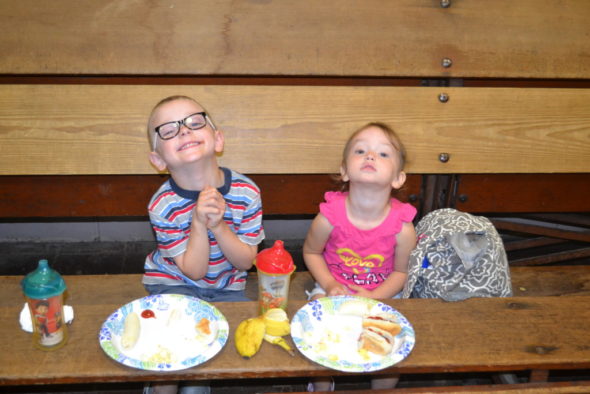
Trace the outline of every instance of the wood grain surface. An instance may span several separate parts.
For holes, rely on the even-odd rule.
[[[323,0],[288,2],[209,0],[196,2],[189,0],[93,2],[58,0],[45,3],[32,0],[5,0],[0,3],[0,24],[4,27],[0,39],[0,73],[13,74],[119,75],[123,74],[146,75],[322,75],[452,77],[561,78],[588,78],[590,74],[590,25],[587,20],[590,3],[578,0],[494,0],[453,1],[449,8],[442,8],[437,0],[400,0],[395,2],[340,0]],[[448,68],[442,66],[442,58],[452,59],[452,66]]]
[[[413,373],[563,369],[590,369],[590,349],[587,345],[590,329],[586,323],[590,317],[587,296],[576,295],[565,297],[524,297],[484,299],[474,299],[453,303],[436,300],[392,300],[387,302],[406,316],[413,325],[416,333],[416,345],[409,357],[397,365],[379,372]],[[1,277],[0,318],[4,322],[0,327],[4,351],[0,353],[1,368],[0,383],[4,385],[164,380],[187,380],[305,376],[326,376],[340,373],[317,365],[300,355],[292,358],[279,348],[265,345],[253,359],[244,360],[236,353],[231,333],[227,344],[216,357],[202,365],[181,371],[162,373],[138,370],[123,366],[111,360],[101,349],[97,337],[102,322],[120,306],[144,294],[138,280],[140,275],[65,276],[69,291],[68,303],[75,308],[76,317],[70,328],[69,343],[59,351],[46,353],[33,348],[30,335],[20,329],[17,319],[23,300],[18,283],[21,277]],[[219,303],[215,304],[226,317],[233,333],[240,320],[257,315],[257,302],[242,303]],[[288,311],[291,317],[306,301],[292,298]]]
[[[70,176],[0,176],[0,189],[4,193],[0,202],[0,217],[13,218],[108,217],[136,217],[147,218],[147,205],[153,195],[167,178],[167,175],[74,175]],[[264,215],[315,215],[318,211],[319,203],[324,201],[324,193],[329,190],[335,190],[336,186],[330,174],[248,174],[261,190]],[[420,195],[422,182],[420,175],[409,175],[403,188],[397,196],[402,201],[411,201],[416,204],[416,198]]]
[[[226,144],[219,163],[244,173],[259,174],[277,174],[334,173],[338,171],[343,145],[351,132],[370,121],[380,120],[390,123],[398,132],[408,151],[407,172],[412,173],[570,173],[590,171],[590,89],[441,88],[411,87],[197,86],[55,85],[0,85],[0,175],[99,174],[155,174],[146,157],[149,150],[146,133],[146,119],[153,105],[162,98],[174,94],[185,94],[200,99],[225,134]],[[442,104],[437,97],[445,92],[450,100]],[[449,161],[438,160],[441,153],[448,153]]]

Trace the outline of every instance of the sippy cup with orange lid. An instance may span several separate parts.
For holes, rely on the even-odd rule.
[[[269,309],[274,308],[281,308],[285,311],[287,307],[290,278],[291,274],[295,271],[295,266],[292,258],[288,251],[284,249],[283,241],[277,240],[271,248],[265,249],[258,253],[254,262],[257,268],[259,283],[259,297],[260,313],[263,314]]]
[[[29,307],[33,324],[33,337],[34,345],[43,350],[54,350],[63,346],[67,340],[67,331],[63,309],[63,298],[66,287],[64,280],[57,272],[49,267],[47,260],[40,260],[37,269],[29,274],[20,282]]]

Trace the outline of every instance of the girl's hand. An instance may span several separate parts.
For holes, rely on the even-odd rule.
[[[375,298],[373,294],[373,291],[369,290],[357,285],[350,284],[348,287],[353,291],[356,296],[358,296],[368,298]]]
[[[328,297],[329,296],[333,296],[346,295],[350,294],[348,287],[340,283],[336,282],[334,285],[330,286],[326,289]]]
[[[195,209],[196,217],[198,221],[206,225],[207,228],[212,229],[216,227],[221,223],[225,209],[225,201],[220,193],[213,187],[208,186],[200,192]]]

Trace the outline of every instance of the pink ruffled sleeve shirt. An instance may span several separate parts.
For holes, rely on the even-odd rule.
[[[377,287],[394,271],[395,261],[396,236],[401,230],[404,222],[411,222],[416,214],[416,209],[411,205],[392,198],[390,213],[380,225],[370,230],[361,230],[357,228],[348,220],[345,203],[348,193],[338,192],[326,192],[325,197],[326,202],[320,204],[320,211],[328,220],[332,224],[333,228],[323,253],[324,258],[332,275],[337,281],[346,285],[355,284],[371,290]]]

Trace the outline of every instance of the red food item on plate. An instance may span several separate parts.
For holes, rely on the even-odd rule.
[[[142,310],[141,317],[144,318],[155,318],[155,313],[151,310],[147,309],[143,311]]]

